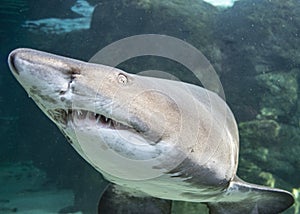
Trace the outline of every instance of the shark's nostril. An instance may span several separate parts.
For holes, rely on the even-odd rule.
[[[9,66],[12,72],[16,73],[15,74],[19,75],[19,73],[16,67],[15,66],[15,58],[16,52],[14,51],[10,53],[8,59]]]

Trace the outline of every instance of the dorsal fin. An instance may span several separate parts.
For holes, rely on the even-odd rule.
[[[207,203],[211,214],[237,214],[241,213],[258,214],[277,214],[283,211],[289,207],[294,203],[294,199],[292,195],[288,192],[283,190],[261,186],[253,184],[247,183],[243,181],[236,176],[231,182],[229,188],[224,194],[224,198],[221,202]]]

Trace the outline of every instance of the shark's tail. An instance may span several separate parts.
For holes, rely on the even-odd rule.
[[[256,185],[247,183],[236,177],[230,184],[230,186],[226,192],[224,196],[224,201],[220,202],[208,203],[210,214],[238,214],[242,213],[247,214],[277,214],[287,209],[294,203],[294,199],[291,193],[283,190]]]

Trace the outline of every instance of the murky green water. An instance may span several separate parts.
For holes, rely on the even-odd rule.
[[[238,122],[240,131],[240,153],[238,175],[246,181],[284,189],[290,191],[297,197],[295,205],[284,213],[299,213],[300,169],[300,88],[300,37],[300,2],[296,0],[239,0],[231,7],[215,7],[200,0],[179,1],[175,0],[135,0],[131,1],[123,0],[76,0],[64,1],[2,0],[0,8],[0,67],[0,143],[0,213],[57,213],[61,210],[76,213],[91,213],[91,207],[97,206],[98,196],[108,183],[74,151],[59,131],[34,104],[10,73],[6,61],[10,51],[19,47],[28,47],[88,61],[95,53],[107,45],[122,38],[139,34],[160,34],[172,36],[186,41],[202,52],[211,63],[218,74],[225,92],[226,99]],[[200,82],[185,67],[171,60],[145,56],[122,63],[119,67],[129,72],[137,73],[147,70],[160,70],[167,71],[183,81],[195,84]],[[201,209],[197,205],[185,204],[174,204],[172,213],[195,213]]]

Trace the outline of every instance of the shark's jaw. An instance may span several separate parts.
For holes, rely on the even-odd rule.
[[[126,158],[137,160],[143,160],[151,158],[154,158],[161,153],[154,146],[159,142],[153,142],[148,139],[145,139],[142,133],[131,126],[115,120],[98,113],[90,111],[77,109],[69,109],[67,110],[59,109],[48,111],[48,115],[67,137],[78,152],[81,153],[87,145],[96,139],[98,146],[105,150],[107,149],[111,149]],[[87,152],[82,152],[84,157],[89,160],[91,158],[85,157],[85,153],[88,156]],[[136,149],[136,153],[131,151]]]
[[[113,119],[98,113],[91,111],[79,109],[57,109],[53,110],[48,110],[46,114],[59,128],[71,141],[69,142],[72,144],[78,141],[79,135],[86,135],[87,140],[89,135],[97,137],[99,142],[101,140],[102,147],[106,147],[117,151],[128,158],[138,159],[138,160],[150,158],[154,158],[159,153],[151,154],[144,154],[143,152],[135,154],[129,154],[129,151],[134,147],[128,147],[127,149],[121,148],[117,148],[115,141],[119,141],[118,144],[137,144],[143,147],[149,147],[149,149],[158,143],[158,141],[154,142],[148,139],[144,139],[143,133],[135,128],[122,122],[117,121]],[[126,136],[130,136],[131,140],[132,141],[134,138],[134,142],[128,142]],[[122,143],[121,140],[116,140],[120,138],[124,141]],[[76,143],[74,145],[76,148]]]

